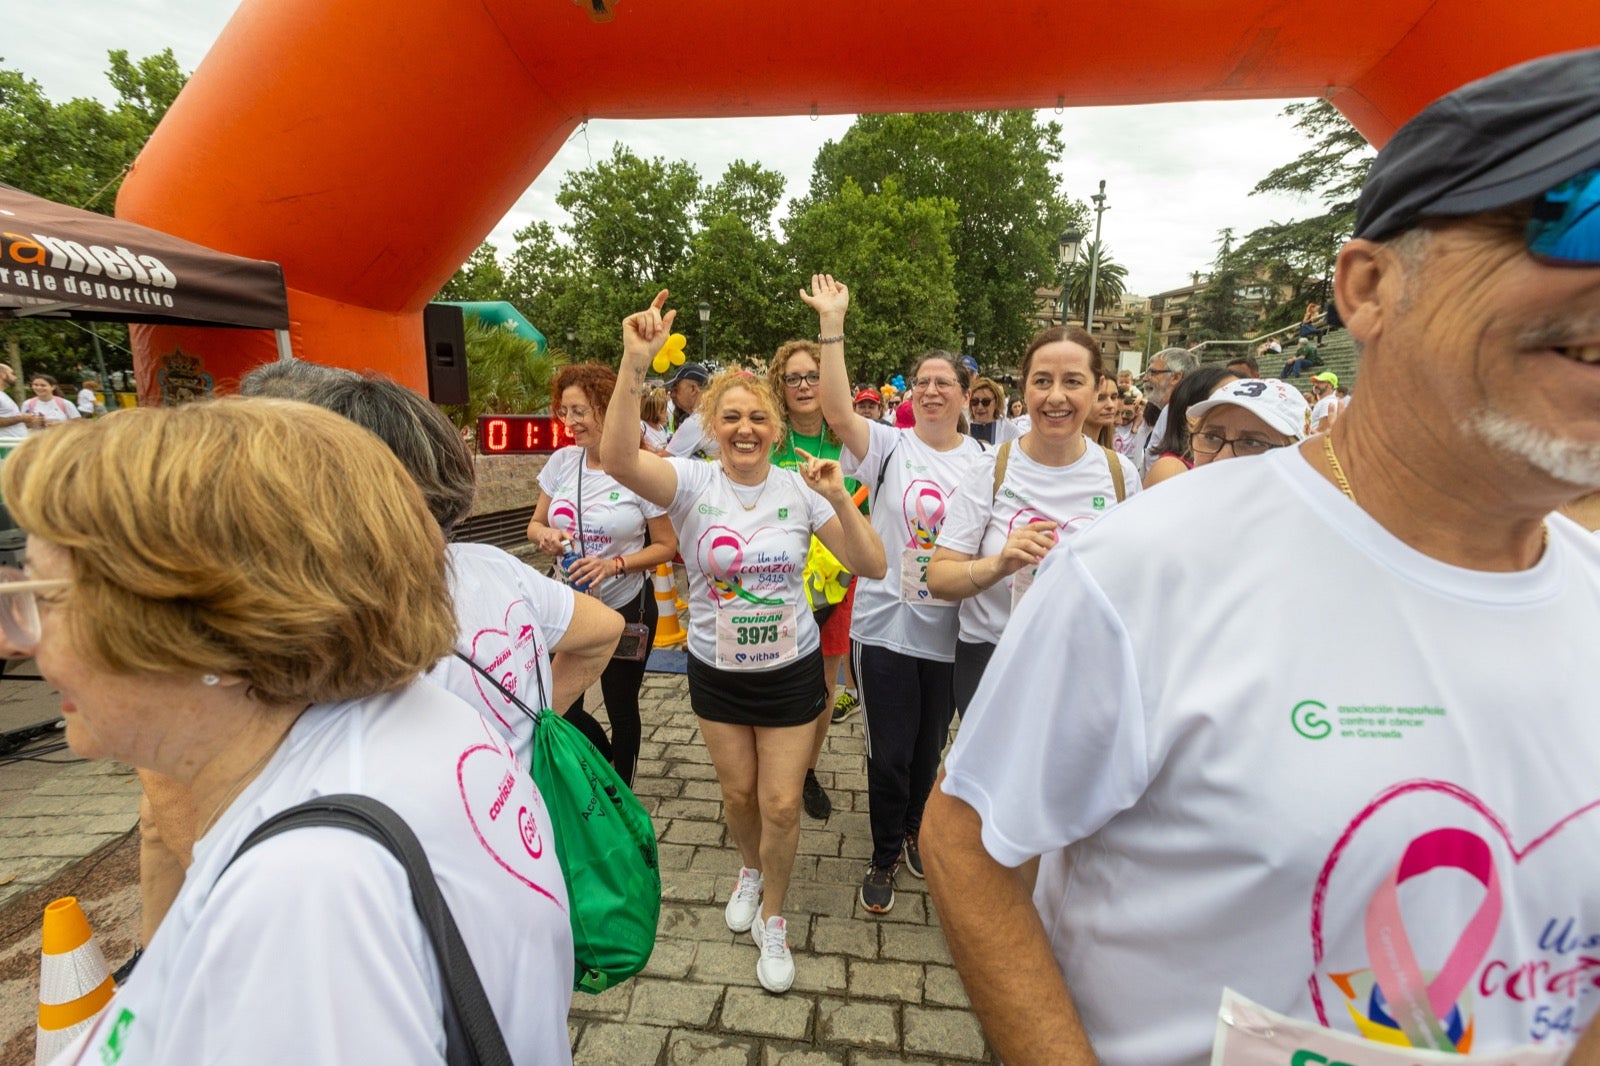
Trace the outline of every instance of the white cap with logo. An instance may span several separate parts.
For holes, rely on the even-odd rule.
[[[1281,380],[1268,378],[1264,379],[1243,379],[1229,383],[1201,402],[1189,407],[1188,416],[1199,418],[1209,411],[1224,405],[1238,406],[1257,416],[1271,428],[1296,440],[1306,437],[1306,425],[1309,408],[1302,394]]]

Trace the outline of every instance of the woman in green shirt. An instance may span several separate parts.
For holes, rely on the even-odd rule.
[[[782,407],[786,431],[773,448],[772,464],[794,470],[800,465],[799,453],[838,460],[842,443],[824,422],[820,404],[820,351],[814,342],[794,339],[780,346],[769,367],[769,382]],[[813,536],[806,568],[807,592],[821,632],[824,673],[828,708],[834,708],[833,686],[841,665],[849,660],[849,591],[853,578]],[[831,812],[831,801],[816,776],[816,766],[833,715],[826,713],[817,719],[813,754],[806,778],[803,796],[805,811],[813,818],[826,819]],[[846,488],[859,495],[859,484],[847,478]]]

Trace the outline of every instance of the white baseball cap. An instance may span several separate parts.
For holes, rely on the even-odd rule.
[[[1218,407],[1225,405],[1238,406],[1257,416],[1271,428],[1296,440],[1304,439],[1309,408],[1301,392],[1278,379],[1252,379],[1231,382],[1188,410],[1188,415],[1197,418]]]

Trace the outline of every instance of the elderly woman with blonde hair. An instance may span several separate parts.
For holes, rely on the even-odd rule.
[[[506,740],[463,701],[420,677],[451,649],[456,637],[443,536],[413,478],[376,438],[343,418],[303,404],[260,400],[132,410],[29,439],[0,470],[6,503],[28,537],[29,584],[2,598],[44,676],[60,690],[68,744],[82,757],[114,759],[168,776],[190,791],[198,819],[193,861],[177,898],[134,975],[58,1063],[117,1057],[120,1063],[442,1062],[447,1046],[441,968],[414,908],[405,868],[379,843],[344,829],[318,826],[281,833],[233,859],[245,838],[271,816],[310,799],[340,792],[371,797],[392,809],[419,839],[516,1062],[564,1062],[573,951],[565,890],[540,797]]]

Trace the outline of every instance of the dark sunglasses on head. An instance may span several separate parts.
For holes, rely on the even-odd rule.
[[[1600,266],[1600,166],[1583,172],[1545,192],[1535,201],[1532,216],[1526,228],[1525,239],[1530,252],[1541,259],[1557,264],[1580,266]]]

